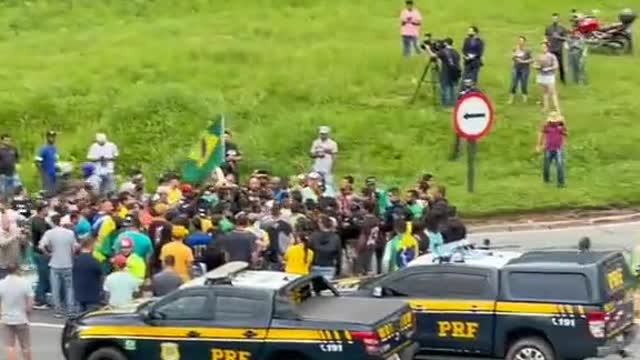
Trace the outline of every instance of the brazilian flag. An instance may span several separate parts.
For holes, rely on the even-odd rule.
[[[214,169],[221,166],[225,160],[225,153],[223,135],[224,137],[224,115],[218,115],[211,125],[200,136],[189,157],[184,163],[182,169],[182,181],[193,184],[201,184],[208,178]]]

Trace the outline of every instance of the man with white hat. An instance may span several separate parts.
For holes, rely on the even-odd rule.
[[[329,137],[330,128],[326,126],[321,126],[319,129],[319,138],[315,140],[312,144],[310,152],[311,152],[311,157],[315,159],[313,170],[314,171],[319,173],[324,177],[326,186],[332,186],[332,172],[335,159],[338,152],[338,146],[336,142]]]
[[[113,143],[108,141],[106,135],[102,133],[98,133],[96,136],[96,142],[91,145],[88,152],[87,159],[95,163],[96,167],[96,174],[101,178],[100,190],[100,194],[105,195],[116,190],[115,179],[115,161],[119,155],[117,146]]]

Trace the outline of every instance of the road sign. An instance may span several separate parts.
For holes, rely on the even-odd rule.
[[[493,107],[490,101],[484,94],[471,92],[461,97],[457,102],[453,112],[453,122],[454,128],[458,136],[470,141],[478,141],[488,135],[494,123],[494,112]]]
[[[494,112],[493,107],[489,99],[483,94],[476,92],[470,92],[459,98],[453,112],[453,124],[456,134],[456,141],[459,141],[459,137],[467,140],[467,186],[468,192],[474,192],[475,176],[475,160],[477,152],[477,141],[487,136],[493,126],[494,120]]]

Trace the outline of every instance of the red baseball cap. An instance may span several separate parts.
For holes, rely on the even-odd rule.
[[[112,258],[112,262],[113,266],[117,269],[121,269],[125,267],[127,263],[127,259],[125,256],[121,255],[116,255],[116,256]]]
[[[123,238],[120,244],[122,249],[129,249],[133,248],[133,241],[129,238]]]

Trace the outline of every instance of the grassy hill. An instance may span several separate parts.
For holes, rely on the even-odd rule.
[[[541,184],[541,158],[533,152],[538,129],[544,118],[537,104],[506,106],[510,74],[510,53],[518,34],[528,35],[535,50],[552,11],[568,14],[577,3],[565,0],[477,1],[449,0],[417,1],[426,22],[423,29],[439,37],[452,36],[459,46],[469,24],[478,25],[487,44],[486,65],[481,74],[481,87],[495,100],[498,121],[490,137],[480,144],[476,194],[465,194],[465,162],[447,162],[452,134],[449,113],[434,108],[425,95],[413,107],[407,104],[424,64],[424,58],[402,59],[397,18],[404,2],[372,1],[248,0],[236,2],[209,0],[80,0],[32,1],[3,0],[0,6],[0,127],[12,134],[26,158],[35,153],[47,128],[59,129],[62,158],[81,161],[96,131],[105,131],[121,147],[123,167],[141,163],[149,176],[175,165],[188,150],[191,141],[212,115],[223,110],[246,159],[246,168],[267,168],[280,175],[298,173],[310,166],[307,151],[319,125],[330,125],[342,150],[337,165],[338,174],[377,175],[386,185],[411,185],[419,174],[430,171],[449,186],[450,195],[464,212],[478,214],[517,210],[638,203],[640,199],[640,120],[638,56],[592,56],[588,59],[589,87],[560,87],[561,104],[571,132],[567,150],[568,188],[560,190]],[[599,9],[603,18],[614,20],[619,10],[634,3],[627,0],[580,0],[582,9]],[[26,178],[34,179],[32,165],[24,163],[21,171]],[[532,84],[534,101],[541,92]]]

